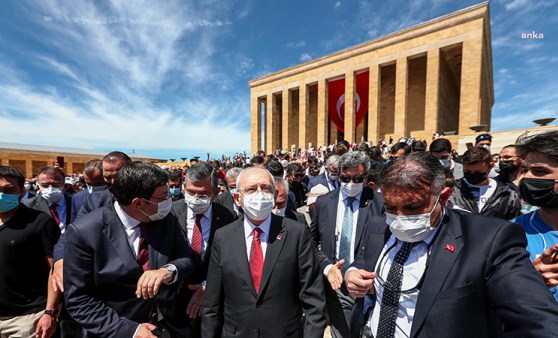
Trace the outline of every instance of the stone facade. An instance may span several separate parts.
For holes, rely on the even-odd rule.
[[[374,142],[391,137],[395,139],[406,136],[430,140],[433,133],[444,132],[463,136],[473,134],[469,127],[485,123],[490,128],[491,109],[494,103],[489,8],[489,3],[482,3],[471,7],[329,55],[249,81],[251,92],[251,150],[254,154],[259,148],[271,152],[278,148],[305,147],[332,143],[342,137],[349,141],[370,140]],[[369,71],[368,114],[358,128],[355,128],[355,104],[345,104],[344,135],[339,132],[328,116],[328,81],[345,78],[345,102],[354,102],[356,86],[355,75]]]

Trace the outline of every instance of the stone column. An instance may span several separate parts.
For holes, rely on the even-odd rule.
[[[317,119],[317,142],[316,146],[319,147],[324,144],[328,145],[328,125],[327,102],[327,81],[324,79],[320,79],[318,82],[318,96]]]
[[[261,147],[261,116],[259,106],[259,98],[253,92],[251,95],[250,109],[251,119],[251,155],[255,154]]]
[[[28,178],[32,177],[33,171],[32,164],[32,160],[30,159],[26,159],[25,162],[25,173],[22,174],[24,174],[26,178]]]
[[[406,119],[407,117],[407,93],[408,71],[408,62],[406,57],[397,60],[396,65],[396,77],[395,100],[395,111],[394,134],[395,135],[394,139],[398,140],[399,138],[408,136],[407,131]]]
[[[380,100],[379,97],[380,93],[379,86],[379,65],[375,64],[369,68],[369,86],[368,109],[368,141],[374,142],[374,145],[378,141],[379,137],[379,104]]]
[[[273,100],[273,93],[268,93],[267,96],[266,102],[265,117],[266,121],[265,136],[266,140],[265,145],[267,154],[272,153],[277,149],[276,147],[277,127],[275,122],[276,106]]]
[[[303,148],[308,148],[307,139],[307,125],[308,103],[308,92],[306,84],[302,83],[302,84],[299,88],[299,128],[298,143],[298,147]]]
[[[439,105],[439,88],[440,66],[440,49],[435,49],[433,50],[429,50],[427,54],[426,84],[425,101],[425,119],[424,123],[426,136],[438,132],[438,123],[439,113],[438,109]]]
[[[73,175],[73,159],[67,159],[67,168],[64,168],[64,170],[67,176],[71,176],[72,173]]]
[[[345,93],[344,116],[344,139],[350,142],[356,141],[355,136],[356,115],[355,112],[355,75],[353,71],[350,71],[345,74]]]
[[[286,149],[291,150],[291,147],[289,143],[289,115],[291,110],[290,97],[290,92],[288,88],[282,91],[282,124],[281,122],[282,130],[282,148]]]
[[[481,124],[481,104],[480,93],[482,74],[481,75],[482,63],[482,30],[479,30],[471,40],[464,41],[462,51],[462,65],[460,94],[459,121],[458,131],[459,135],[464,135],[471,134],[469,127]]]

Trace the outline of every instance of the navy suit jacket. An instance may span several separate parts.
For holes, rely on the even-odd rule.
[[[77,197],[82,200],[79,208],[76,206],[77,213],[74,219],[74,203],[72,202],[72,215],[71,221],[72,223],[77,219],[90,212],[93,210],[100,208],[108,204],[114,204],[114,198],[108,189],[92,193],[90,193],[85,189],[84,189],[87,193]],[[66,232],[63,232],[60,237],[54,248],[53,255],[54,262],[64,258],[64,248],[67,241]],[[83,191],[73,196],[72,201],[77,198],[75,197],[83,192]]]
[[[315,252],[317,257],[322,273],[326,266],[336,262],[336,235],[335,237],[337,214],[338,204],[340,189],[337,189],[317,198],[310,228],[310,231],[316,245],[322,247]],[[354,256],[357,256],[360,243],[363,238],[364,231],[369,224],[369,218],[384,214],[383,200],[379,194],[366,186],[361,193],[360,204],[355,237]],[[344,264],[349,264],[352,262],[347,262]]]
[[[71,217],[70,222],[74,222],[74,221],[77,217],[79,211],[84,201],[89,194],[89,190],[85,189],[84,189],[79,192],[73,195],[71,209]]]
[[[228,337],[263,337],[267,338],[302,337],[302,331],[305,338],[323,338],[325,324],[325,298],[322,279],[315,260],[312,243],[305,225],[283,217],[272,215],[259,293],[255,289],[249,266],[243,221],[239,219],[231,224],[218,230],[215,235],[209,268],[202,320],[202,338]],[[306,316],[302,322],[303,311]]]
[[[66,308],[71,317],[83,328],[83,337],[132,337],[139,323],[147,322],[156,305],[159,310],[176,335],[186,326],[185,312],[177,310],[177,287],[194,271],[193,254],[176,217],[172,214],[159,221],[147,223],[150,269],[157,269],[167,264],[175,265],[178,272],[178,281],[172,284],[163,284],[155,298],[146,300],[136,297],[135,292],[137,283],[143,271],[130,247],[124,227],[111,203],[78,219],[68,227],[64,263],[64,293]]]
[[[553,337],[558,331],[558,305],[534,267],[525,248],[527,243],[524,231],[519,225],[500,219],[447,209],[440,231],[432,244],[430,260],[418,298],[411,329],[411,337],[496,337],[504,335],[518,337]],[[367,227],[366,240],[352,266],[373,272],[382,249],[391,234],[383,219],[374,218],[372,226]],[[360,298],[353,309],[351,324],[352,337],[359,337],[358,332],[364,323],[364,298]]]
[[[308,191],[309,191],[314,187],[321,184],[322,185],[324,185],[327,189],[331,191],[327,179],[326,174],[325,172],[321,174],[316,176],[311,179],[308,185]]]
[[[49,207],[48,203],[44,197],[39,193],[35,197],[22,201],[27,207],[47,213],[52,219],[52,214]],[[72,197],[65,194],[64,196],[66,204],[66,219],[62,221],[67,225],[71,223],[71,211]]]
[[[86,214],[94,210],[104,206],[108,204],[113,204],[114,200],[113,196],[109,189],[104,190],[88,194],[84,201],[76,216],[76,220],[77,219]]]

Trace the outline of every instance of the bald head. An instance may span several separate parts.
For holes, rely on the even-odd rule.
[[[275,181],[273,177],[270,172],[266,169],[257,167],[252,167],[247,169],[246,169],[239,174],[236,181],[236,187],[239,192],[248,193],[251,191],[254,186],[262,186],[262,191],[264,186],[271,187],[274,194],[275,190]]]

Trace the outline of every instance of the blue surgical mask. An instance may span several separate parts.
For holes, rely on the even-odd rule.
[[[30,190],[34,187],[30,184],[26,184],[25,186],[24,184],[24,188],[27,190]]]
[[[179,188],[169,188],[169,193],[173,196],[179,196],[181,192],[181,189]]]
[[[449,159],[440,159],[440,162],[444,167],[449,168],[451,164],[451,160]]]
[[[16,208],[19,204],[19,194],[12,194],[0,193],[0,212],[4,213],[12,210]]]

